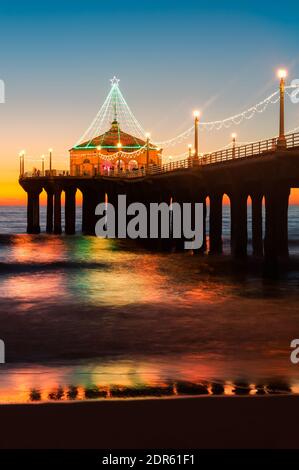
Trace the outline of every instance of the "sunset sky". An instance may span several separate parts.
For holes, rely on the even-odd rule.
[[[19,153],[24,148],[27,154],[26,169],[40,165],[40,157],[52,146],[54,150],[54,167],[60,169],[68,167],[68,152],[89,125],[110,89],[109,79],[116,75],[120,80],[120,87],[131,109],[144,128],[150,131],[153,139],[162,140],[175,136],[192,125],[192,111],[196,108],[202,109],[204,121],[222,119],[242,111],[262,100],[278,88],[276,69],[284,65],[289,71],[288,81],[299,77],[298,32],[299,4],[292,1],[279,2],[261,1],[231,1],[215,0],[211,2],[196,0],[183,1],[157,0],[58,0],[28,1],[1,0],[0,35],[1,46],[0,65],[0,79],[6,83],[6,101],[0,107],[0,205],[25,203],[25,194],[18,185]],[[234,128],[200,134],[200,151],[216,150],[229,142],[231,133],[236,132],[241,143],[275,136],[278,131],[278,105],[273,105],[264,113]],[[286,100],[286,131],[299,126],[299,105]],[[174,156],[184,151],[189,140],[177,147],[163,153]]]

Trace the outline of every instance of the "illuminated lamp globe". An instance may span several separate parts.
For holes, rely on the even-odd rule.
[[[277,73],[278,77],[278,78],[283,79],[287,77],[287,70],[285,69],[279,69]]]

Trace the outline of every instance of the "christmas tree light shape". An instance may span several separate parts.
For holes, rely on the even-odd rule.
[[[77,146],[84,142],[91,142],[94,138],[103,134],[109,130],[113,121],[117,121],[121,130],[131,135],[139,138],[145,140],[146,133],[138,121],[133,114],[119,88],[119,79],[114,76],[110,81],[111,83],[111,89],[102,106],[89,127],[76,144]]]

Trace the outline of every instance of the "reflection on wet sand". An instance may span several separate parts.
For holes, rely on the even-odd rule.
[[[42,391],[34,389],[30,390],[27,400],[31,402],[44,401],[59,401],[82,400],[113,399],[138,398],[169,397],[183,396],[227,395],[247,395],[264,394],[288,394],[295,393],[296,389],[293,390],[288,384],[278,383],[275,387],[269,384],[261,385],[239,383],[235,384],[205,383],[206,384],[179,382],[166,385],[156,386],[131,387],[113,386],[106,387],[93,385],[87,388],[81,387],[77,387],[72,385],[64,388],[60,386],[50,391],[44,390]],[[19,402],[16,396],[14,402]]]
[[[41,394],[39,390],[33,389],[31,391],[30,389],[29,400],[32,401],[40,401],[41,399]]]
[[[77,399],[78,395],[78,387],[70,385],[67,390],[66,395],[69,400],[73,400]]]
[[[110,399],[160,397],[204,396],[210,395],[221,396],[263,395],[299,393],[299,381],[287,376],[265,376],[253,381],[242,379],[226,379],[221,364],[210,364],[208,368],[187,357],[180,364],[174,357],[171,363],[160,362],[157,356],[144,362],[140,359],[136,361],[110,359],[106,361],[96,362],[83,361],[79,364],[73,363],[66,364],[38,365],[10,366],[4,365],[0,375],[0,403],[15,403]]]
[[[78,378],[73,375],[77,382],[73,384],[63,385],[63,375],[57,376],[45,373],[35,375],[34,386],[30,386],[30,374],[16,375],[14,380],[0,387],[0,403],[15,403],[61,401],[112,399],[130,399],[157,397],[173,397],[219,395],[239,396],[246,395],[299,394],[299,384],[290,385],[285,381],[280,380],[254,384],[239,380],[235,382],[227,381],[197,381],[171,380],[165,381],[156,379],[151,383],[141,383],[130,379],[124,380],[122,384],[106,383],[102,380],[90,382],[90,374],[86,384],[78,383]],[[67,381],[71,376],[64,377]]]

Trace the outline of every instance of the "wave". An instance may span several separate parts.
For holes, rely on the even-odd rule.
[[[40,271],[47,270],[76,269],[90,269],[98,269],[102,270],[110,268],[108,264],[100,262],[69,261],[52,261],[50,262],[42,262],[20,263],[12,263],[0,262],[0,275],[3,274],[13,273],[28,272]]]

